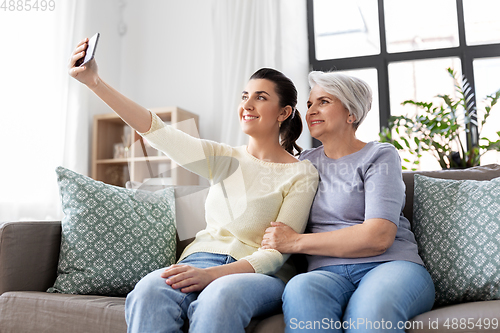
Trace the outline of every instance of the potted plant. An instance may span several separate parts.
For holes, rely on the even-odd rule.
[[[480,157],[489,150],[495,150],[500,151],[500,131],[496,132],[498,138],[495,142],[481,136],[481,131],[491,113],[491,109],[497,102],[500,97],[500,89],[485,98],[486,106],[482,112],[482,118],[479,123],[477,109],[474,104],[473,93],[465,76],[460,83],[455,71],[448,67],[447,72],[453,77],[459,98],[455,99],[447,95],[438,95],[443,104],[437,105],[431,102],[419,102],[411,100],[404,101],[401,105],[416,105],[417,113],[390,117],[388,127],[383,127],[379,136],[381,142],[388,142],[392,144],[399,150],[410,152],[413,159],[403,158],[413,171],[419,163],[423,152],[430,152],[436,158],[443,169],[454,168],[466,168],[480,165]],[[409,169],[403,165],[404,170]]]

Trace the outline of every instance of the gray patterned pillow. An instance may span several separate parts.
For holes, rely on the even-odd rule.
[[[61,246],[58,268],[58,275],[53,287],[49,288],[47,292],[54,292],[76,294],[93,294],[115,296],[122,296],[127,294],[143,276],[154,270],[173,264],[175,260],[176,240],[174,196],[173,188],[155,192],[132,190],[106,184],[59,166],[56,170],[61,195],[63,212]]]
[[[436,306],[473,301],[500,299],[500,177],[487,181],[463,180],[448,180],[427,177],[415,174],[414,215],[415,234],[419,248],[419,252],[434,282],[436,290]]]

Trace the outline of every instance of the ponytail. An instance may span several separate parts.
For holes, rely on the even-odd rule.
[[[299,137],[302,131],[303,127],[300,112],[295,108],[292,113],[281,125],[280,130],[281,142],[281,146],[290,154],[295,156],[300,155],[303,149],[295,142]],[[294,148],[298,152],[294,154]]]

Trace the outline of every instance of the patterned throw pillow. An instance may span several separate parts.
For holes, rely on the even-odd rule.
[[[173,264],[175,260],[176,244],[174,193],[173,187],[155,192],[132,190],[105,184],[59,166],[56,170],[61,195],[63,212],[61,246],[56,283],[47,292],[54,292],[76,294],[91,294],[115,296],[122,296],[130,292],[138,281],[151,271]]]
[[[414,215],[415,234],[421,256],[434,282],[436,290],[436,306],[473,301],[500,299],[500,177],[487,181],[461,180],[449,180],[432,178],[415,174]]]

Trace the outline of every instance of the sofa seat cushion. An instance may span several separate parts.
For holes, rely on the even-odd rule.
[[[280,314],[276,314],[269,317],[263,318],[254,318],[246,329],[246,333],[259,333],[284,332],[285,328],[284,316],[281,312]]]
[[[0,332],[5,333],[28,333],[39,332],[62,333],[126,333],[127,329],[125,318],[125,297],[114,297],[87,295],[57,294],[42,292],[24,292],[6,292],[0,296]],[[283,315],[278,314],[268,318],[254,318],[246,329],[246,333],[283,332],[284,328]],[[187,332],[187,326],[184,331]]]
[[[2,333],[25,333],[40,332],[63,333],[90,333],[94,332],[111,333],[126,333],[126,324],[124,314],[125,298],[115,297],[61,294],[55,294],[43,292],[6,292],[0,296],[0,325]]]
[[[417,316],[412,319],[413,324],[413,328],[405,330],[408,333],[425,333],[448,332],[473,332],[477,333],[486,332],[500,332],[500,300],[488,301],[465,303],[435,309]]]

